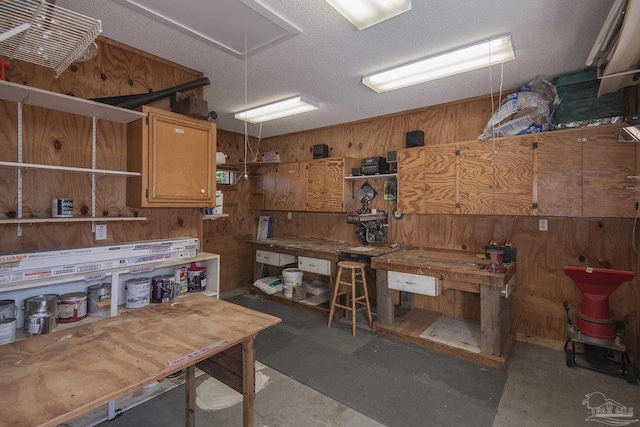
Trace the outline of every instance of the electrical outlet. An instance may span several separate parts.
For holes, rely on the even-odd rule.
[[[95,230],[95,236],[96,240],[106,240],[107,238],[107,226],[108,225],[105,224],[101,225],[96,225]]]
[[[292,212],[288,212],[287,214],[287,218],[288,220],[292,220]]]
[[[546,219],[539,219],[539,231],[548,231],[548,220]]]

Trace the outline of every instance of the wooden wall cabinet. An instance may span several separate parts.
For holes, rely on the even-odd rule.
[[[289,211],[338,212],[344,212],[353,208],[353,200],[346,198],[346,184],[344,178],[347,170],[359,164],[358,159],[348,158],[328,158],[304,162],[293,162],[259,166],[254,171],[254,176],[251,181],[251,208],[260,210]]]
[[[127,131],[127,163],[130,170],[140,172],[142,176],[127,178],[127,205],[139,207],[203,207],[215,205],[216,181],[215,177],[216,167],[216,124],[208,121],[193,119],[183,115],[145,106],[142,111],[148,114],[148,118],[129,125]]]
[[[530,215],[584,217],[634,217],[636,196],[628,187],[636,185],[628,176],[635,175],[635,143],[617,143],[617,134],[620,124],[500,138],[494,140],[478,140],[406,149],[398,151],[398,210],[403,213],[442,214],[452,213],[482,215]]]
[[[347,184],[344,178],[360,162],[356,159],[346,157],[344,158],[333,158],[319,159],[308,162],[307,179],[308,186],[307,205],[307,211],[328,212],[343,212],[353,210],[353,198],[349,198],[345,197]]]
[[[454,144],[443,144],[441,145],[430,145],[423,147],[405,149],[398,152],[398,211],[405,213],[450,214],[456,213],[456,148]]]

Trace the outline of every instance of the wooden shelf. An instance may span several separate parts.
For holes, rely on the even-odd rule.
[[[100,118],[119,123],[129,123],[146,116],[144,113],[100,103],[93,101],[48,91],[5,81],[0,81],[0,99],[16,102],[21,102],[25,105],[30,105],[79,115],[87,117],[93,117]]]
[[[226,214],[212,214],[210,215],[205,215],[203,216],[203,220],[214,220],[220,218],[228,217],[230,215]]]
[[[49,218],[26,218],[4,219],[0,220],[0,225],[7,224],[24,224],[47,223],[62,223],[95,222],[133,221],[146,221],[147,217],[69,217],[65,218],[61,217],[53,217]]]
[[[358,176],[348,176],[343,179],[347,180],[370,179],[387,178],[395,178],[397,177],[397,173],[388,173],[386,174],[362,175]]]
[[[21,169],[26,170],[40,170],[51,171],[66,172],[92,174],[121,176],[139,176],[142,174],[138,172],[133,172],[110,170],[86,168],[70,167],[50,165],[26,163],[12,162],[0,161],[0,167]]]

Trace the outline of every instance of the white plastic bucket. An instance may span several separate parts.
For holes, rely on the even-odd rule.
[[[302,286],[303,271],[299,269],[295,268],[288,268],[282,270],[283,284],[283,288],[284,296],[289,298],[293,298],[293,286]]]
[[[5,318],[0,320],[0,345],[10,343],[16,340],[16,318]]]

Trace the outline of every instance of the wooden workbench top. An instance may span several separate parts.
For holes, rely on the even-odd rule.
[[[493,273],[487,269],[491,261],[484,255],[458,251],[434,250],[410,250],[406,251],[398,251],[372,258],[372,268],[388,270],[436,277],[444,280],[446,288],[446,281],[465,282],[483,285],[494,285],[503,288],[509,280],[515,273],[515,261],[504,266],[508,268],[506,273]]]
[[[252,240],[249,243],[265,247],[277,248],[295,251],[306,251],[324,253],[337,256],[341,253],[353,253],[371,256],[378,256],[386,254],[394,250],[386,246],[361,245],[344,242],[313,238],[297,237],[286,236],[284,237],[275,237],[266,239]]]
[[[54,426],[135,390],[246,340],[266,328],[280,322],[278,318],[200,294],[190,294],[183,298],[131,311],[119,316],[44,335],[35,336],[0,347],[0,426]]]

